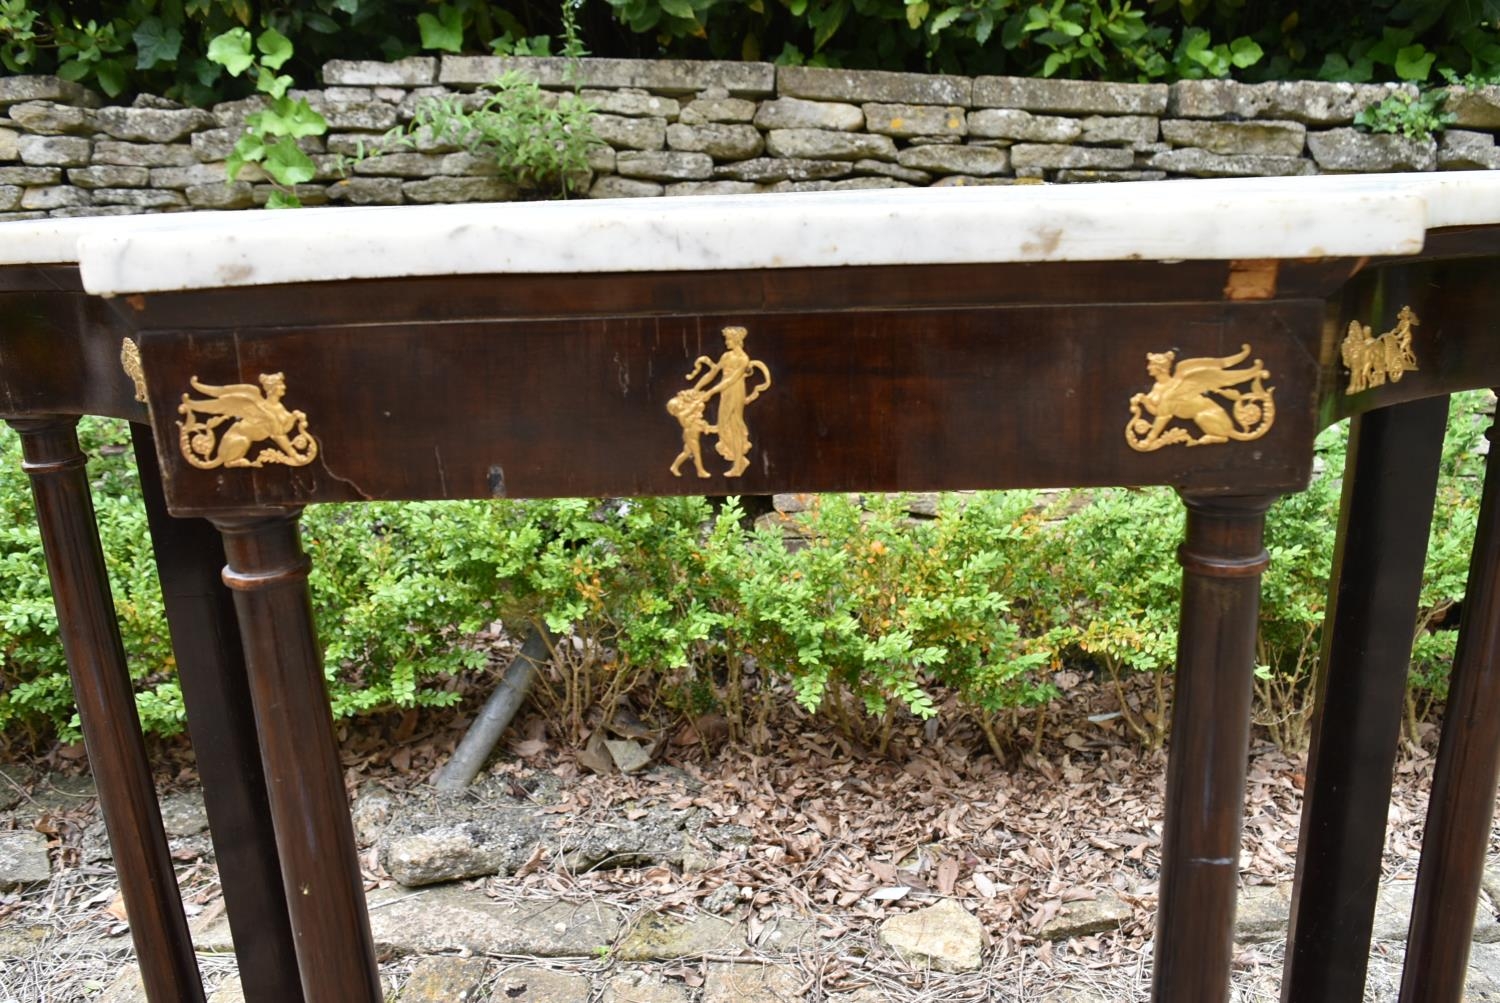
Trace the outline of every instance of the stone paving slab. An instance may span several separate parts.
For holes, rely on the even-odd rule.
[[[654,913],[650,913],[638,918],[614,952],[621,960],[632,961],[677,958],[737,952],[746,948],[746,926],[712,914],[702,913],[686,918]]]
[[[371,922],[377,948],[409,953],[466,951],[477,954],[541,957],[593,957],[616,942],[625,925],[624,913],[614,906],[556,901],[510,904],[490,899],[480,890],[450,884],[420,891],[398,888],[380,890],[370,896]]]
[[[420,959],[395,997],[395,1003],[424,1003],[428,1001],[454,1001],[458,1003],[476,998],[482,984],[490,973],[491,965],[488,959],[438,956]]]
[[[519,966],[506,971],[496,983],[489,999],[516,1001],[520,1003],[576,1003],[589,999],[592,991],[591,982],[586,976],[530,966]],[[447,997],[432,997],[434,1003]]]

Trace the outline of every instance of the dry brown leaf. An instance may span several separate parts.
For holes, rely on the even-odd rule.
[[[511,751],[517,756],[524,759],[530,759],[550,750],[552,744],[540,738],[528,738],[510,744]]]
[[[960,867],[959,862],[956,858],[946,857],[940,861],[936,870],[936,885],[939,892],[945,896],[952,896],[959,875]]]
[[[576,758],[579,763],[594,774],[607,775],[615,772],[615,762],[608,749],[604,732],[596,730],[589,738],[584,747],[575,753]]]

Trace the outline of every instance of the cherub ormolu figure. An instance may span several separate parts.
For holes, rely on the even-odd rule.
[[[1150,391],[1134,395],[1130,402],[1132,416],[1125,429],[1127,444],[1139,451],[1151,451],[1176,442],[1191,446],[1253,440],[1263,436],[1275,419],[1273,390],[1261,382],[1271,375],[1258,358],[1246,369],[1230,369],[1250,356],[1250,346],[1244,345],[1239,353],[1226,357],[1186,358],[1174,366],[1175,352],[1149,353],[1147,370],[1155,382]],[[1174,418],[1194,422],[1201,434],[1195,439],[1184,427],[1167,427]],[[1230,412],[1209,394],[1215,394],[1231,404]],[[1248,382],[1250,387],[1242,391],[1234,387]]]
[[[700,390],[686,389],[673,396],[667,404],[667,412],[678,420],[682,427],[683,449],[674,460],[670,469],[674,476],[681,476],[680,467],[685,460],[692,459],[698,476],[705,479],[712,475],[704,468],[700,438],[703,433],[714,433],[717,429],[703,420],[707,398]]]
[[[724,476],[740,476],[748,467],[752,444],[744,415],[745,407],[771,386],[771,376],[765,363],[750,358],[743,348],[747,331],[742,327],[726,327],[722,331],[728,349],[716,360],[700,355],[686,379],[696,381],[691,389],[680,392],[668,402],[667,409],[682,425],[684,449],[671,465],[671,473],[680,477],[680,466],[688,458],[693,458],[700,478],[710,476],[702,466],[699,436],[704,433],[717,435],[716,452],[732,464]],[[712,398],[717,398],[715,420],[711,425],[704,417],[704,407]],[[764,381],[752,389],[747,389],[748,378],[758,369]]]

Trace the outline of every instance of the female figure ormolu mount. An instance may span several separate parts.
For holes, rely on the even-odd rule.
[[[732,464],[724,476],[740,476],[748,467],[752,444],[744,415],[745,407],[771,386],[771,376],[765,363],[750,358],[743,346],[747,331],[742,327],[726,327],[722,331],[728,349],[716,361],[707,356],[699,356],[686,379],[695,381],[690,391],[681,392],[670,400],[666,408],[682,425],[684,448],[671,465],[671,473],[680,477],[680,465],[689,458],[694,459],[700,477],[706,477],[699,458],[698,435],[716,434],[715,452]],[[710,424],[703,418],[703,408],[710,399],[716,399],[715,420]],[[757,370],[763,381],[752,389],[746,385]]]

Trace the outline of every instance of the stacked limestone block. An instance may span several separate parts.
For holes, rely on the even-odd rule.
[[[1391,86],[1296,82],[1247,85],[1221,80],[1142,85],[781,67],[760,63],[422,56],[393,63],[332,61],[323,68],[323,88],[299,92],[329,120],[328,135],[302,140],[319,173],[296,191],[305,205],[506,201],[529,196],[498,177],[495,163],[420,135],[401,149],[381,146],[386,131],[410,123],[420,103],[433,97],[471,94],[509,70],[520,70],[554,95],[575,90],[594,110],[593,127],[602,144],[590,151],[588,176],[570,179],[572,188],[598,198],[928,186],[1500,168],[1500,86],[1453,92],[1447,106],[1457,120],[1437,141],[1368,134],[1353,128],[1355,115],[1391,94]],[[0,219],[255,207],[264,204],[273,189],[253,165],[231,183],[224,163],[260,97],[196,109],[145,96],[129,107],[106,107],[96,93],[54,77],[2,77],[0,81]]]

